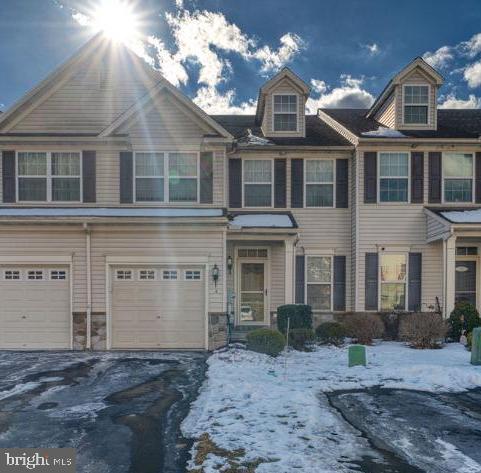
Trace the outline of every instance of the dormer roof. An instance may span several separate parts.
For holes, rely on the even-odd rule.
[[[275,75],[270,79],[260,88],[258,97],[256,113],[256,123],[260,125],[264,113],[266,97],[271,89],[272,90],[280,81],[287,79],[299,93],[307,98],[310,93],[310,86],[305,82],[288,67],[284,67],[280,72]]]
[[[419,68],[439,87],[443,84],[444,78],[430,65],[421,57],[417,57],[407,65],[391,79],[368,111],[366,116],[369,118],[374,116],[384,103],[386,99],[390,96],[396,86],[400,84],[407,75],[411,73],[414,69]]]

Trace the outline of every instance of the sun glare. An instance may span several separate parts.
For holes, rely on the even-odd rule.
[[[91,16],[93,23],[94,29],[101,31],[107,36],[113,40],[125,43],[128,43],[135,40],[139,34],[139,20],[131,3],[124,0],[102,0],[100,4],[94,9]]]

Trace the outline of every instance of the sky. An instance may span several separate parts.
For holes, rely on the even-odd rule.
[[[449,108],[481,108],[481,0],[405,0],[401,1],[371,0],[0,0],[0,110],[5,110],[80,48],[99,29],[99,5],[108,9],[107,20],[129,31],[135,27],[135,35],[129,36],[127,44],[137,53],[209,113],[253,113],[259,87],[284,66],[288,66],[312,88],[307,110],[312,114],[320,107],[368,108],[392,76],[417,56],[422,56],[444,76],[445,82],[439,94],[440,107]],[[128,24],[122,25],[114,16],[122,10],[130,13]]]

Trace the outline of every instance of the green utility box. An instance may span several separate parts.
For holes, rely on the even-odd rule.
[[[477,327],[473,329],[472,336],[472,341],[471,360],[471,364],[476,365],[481,365],[481,327]]]
[[[348,353],[349,363],[349,367],[361,365],[362,366],[366,366],[366,347],[363,345],[350,345]]]

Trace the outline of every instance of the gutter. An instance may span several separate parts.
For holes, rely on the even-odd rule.
[[[86,349],[91,351],[91,327],[92,305],[92,288],[91,265],[91,229],[88,224],[89,223],[84,223],[83,226],[85,232],[86,238],[86,266],[87,288],[86,328]]]

